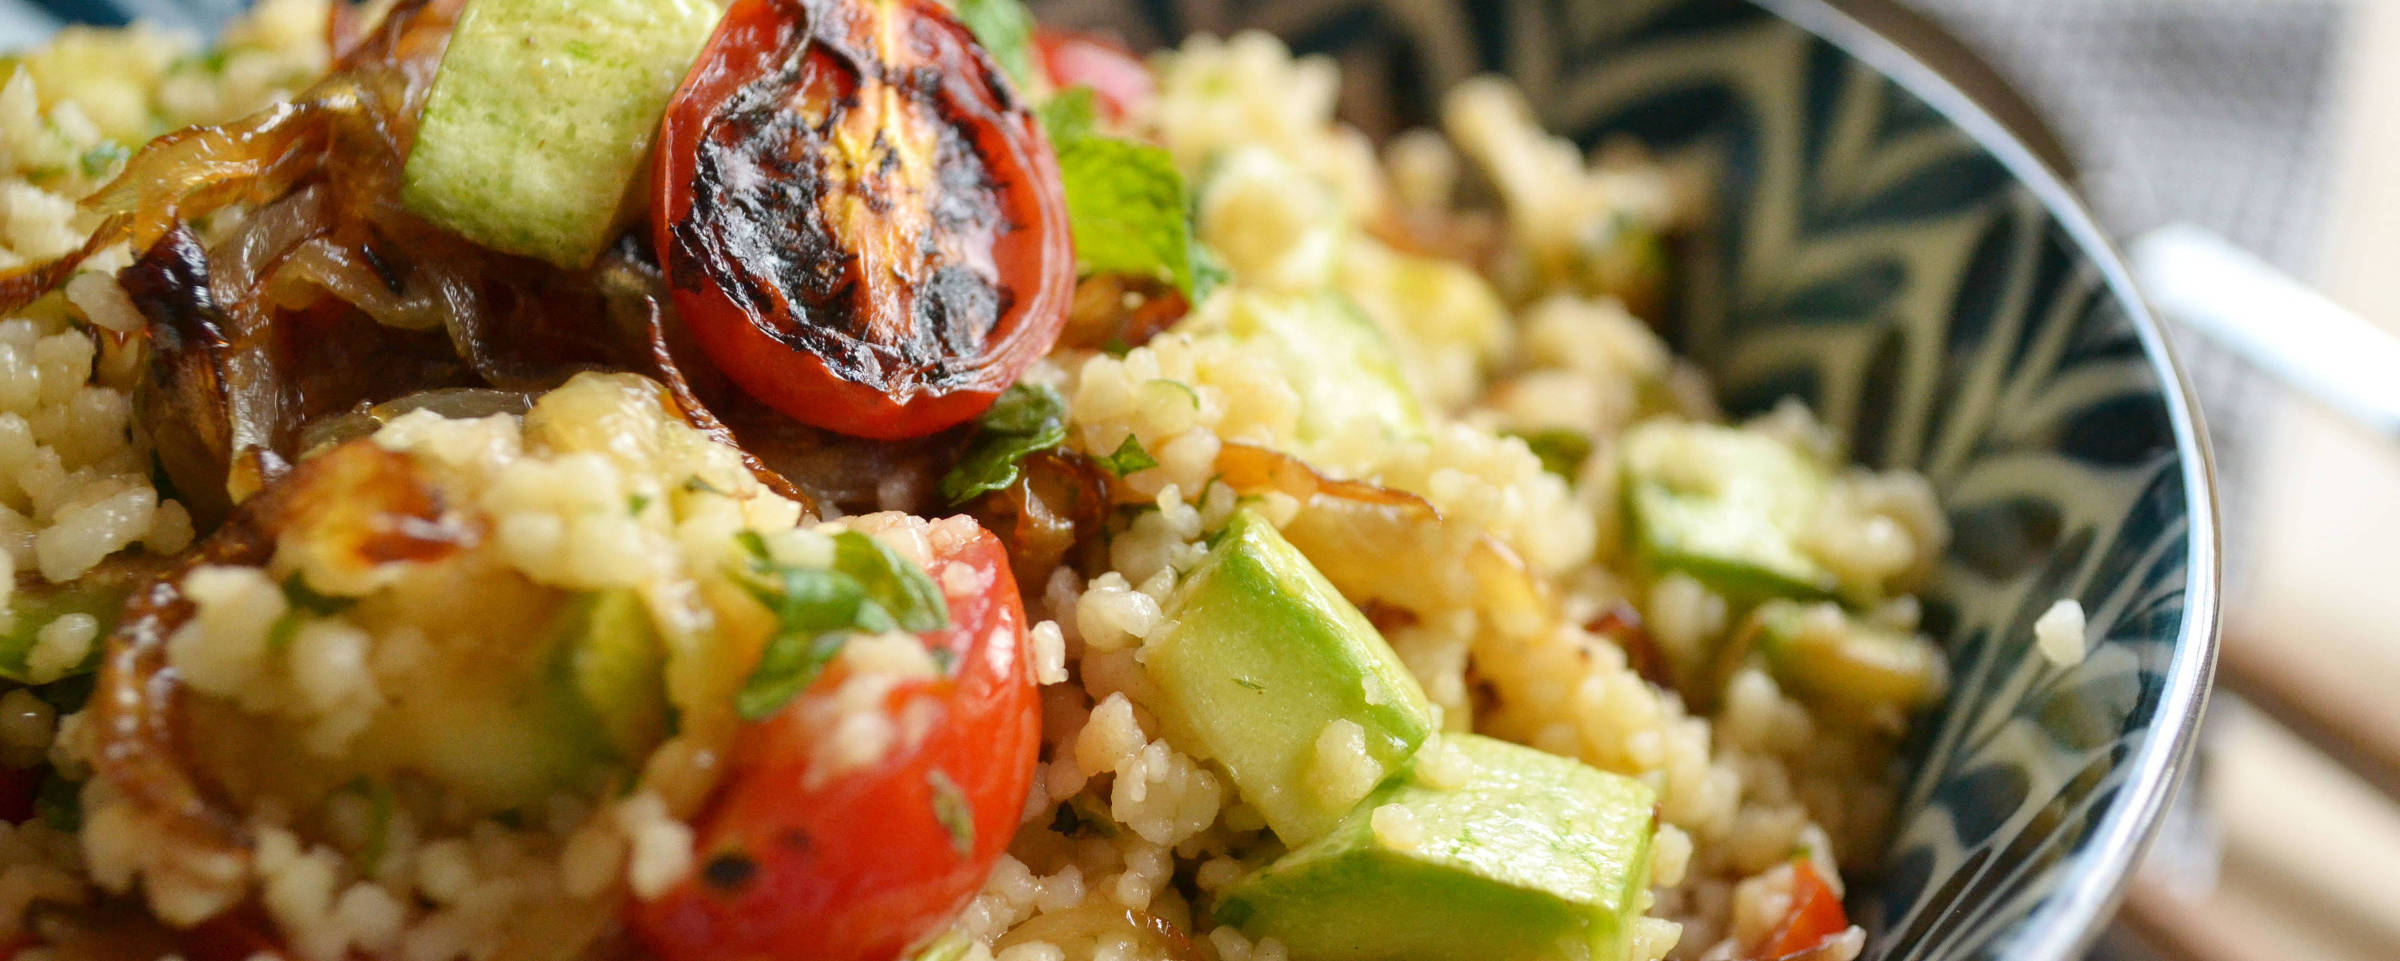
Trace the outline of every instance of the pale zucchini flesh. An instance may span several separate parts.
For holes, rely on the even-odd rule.
[[[1160,692],[1153,706],[1175,737],[1225,768],[1241,793],[1286,844],[1299,844],[1326,832],[1385,774],[1396,773],[1435,728],[1430,706],[1418,683],[1371,623],[1259,514],[1240,511],[1167,606],[1173,625],[1148,640],[1143,665]],[[1359,751],[1373,774],[1345,797],[1319,783],[1319,740],[1336,721],[1355,725]]]
[[[669,101],[722,13],[709,0],[473,0],[463,10],[430,92],[404,173],[401,199],[411,211],[484,246],[573,268],[587,266],[614,240]]]
[[[1542,961],[1567,958],[1623,961],[1632,919],[1640,913],[1649,882],[1656,795],[1643,783],[1535,749],[1469,734],[1448,734],[1440,742],[1449,770],[1438,780],[1425,775],[1425,762],[1363,801],[1330,832],[1230,884],[1216,896],[1214,918],[1256,937],[1282,940],[1291,957],[1313,961]]]

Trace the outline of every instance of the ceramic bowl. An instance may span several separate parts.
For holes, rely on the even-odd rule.
[[[1445,88],[1475,73],[1504,73],[1522,86],[1549,127],[1589,146],[1622,135],[1712,172],[1711,218],[1685,269],[1670,341],[1712,373],[1729,408],[1750,413],[1797,395],[1843,435],[1859,462],[1926,473],[1946,506],[1956,537],[1926,600],[1926,625],[1949,651],[1956,691],[1911,740],[1907,786],[1884,868],[1853,888],[1851,910],[1870,929],[1869,959],[2053,961],[2077,956],[2106,920],[2190,753],[2214,658],[2218,536],[2207,448],[2187,386],[2118,256],[2076,196],[1997,123],[1930,69],[1820,0],[1054,0],[1038,4],[1046,21],[1116,31],[1137,47],[1256,27],[1345,66],[1344,114],[1371,125],[1425,122]],[[2031,624],[2059,597],[2081,601],[2096,641],[2082,662],[2062,669],[2036,652]]]
[[[1712,172],[1711,220],[1684,270],[1670,340],[1713,374],[1730,409],[1757,412],[1790,395],[1810,403],[1867,465],[1923,471],[1940,493],[1956,537],[1926,598],[1926,625],[1948,650],[1956,692],[1915,734],[1892,848],[1881,871],[1853,886],[1851,910],[1870,930],[1869,958],[1881,961],[2061,961],[2075,956],[2103,924],[2190,754],[2214,659],[2218,531],[2207,448],[2185,381],[2119,257],[2072,191],[1981,110],[1929,68],[1818,0],[1043,0],[1045,20],[1114,32],[1144,48],[1196,33],[1259,28],[1344,62],[1344,113],[1374,127],[1424,121],[1450,83],[1487,71],[1515,78],[1551,128],[1587,144],[1622,135]],[[0,33],[77,20],[164,19],[202,30],[242,5],[234,0],[0,0]],[[2059,597],[2081,601],[2096,641],[2080,664],[2060,668],[2035,651],[2032,622]]]

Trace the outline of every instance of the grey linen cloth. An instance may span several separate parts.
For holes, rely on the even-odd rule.
[[[2311,277],[2328,202],[2334,91],[2345,27],[2361,0],[1900,0],[1936,21],[1983,57],[2045,116],[2075,162],[2075,179],[2104,225],[2119,241],[2179,219],[2207,227],[2298,277]],[[2226,513],[2228,596],[2237,596],[2243,569],[2249,439],[2280,395],[2271,384],[2213,346],[2183,337],[2176,345],[2197,386],[2217,449]]]

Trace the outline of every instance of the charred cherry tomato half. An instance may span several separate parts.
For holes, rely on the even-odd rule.
[[[663,121],[653,198],[654,229],[679,315],[708,354],[747,394],[801,422],[861,437],[894,438],[926,434],[974,418],[1056,340],[1071,293],[1074,257],[1055,157],[1035,120],[971,36],[936,0],[736,0],[673,100]]]
[[[778,958],[814,961],[887,961],[946,928],[980,888],[1017,827],[1027,799],[1039,738],[1038,704],[1025,649],[1025,614],[1000,540],[964,517],[920,524],[934,556],[927,570],[946,597],[952,626],[920,636],[949,672],[933,680],[901,682],[881,705],[896,737],[881,760],[812,777],[812,767],[825,759],[830,725],[810,723],[844,682],[839,662],[788,708],[744,731],[733,748],[726,782],[698,819],[694,875],[658,899],[630,907],[633,931],[664,961]]]
[[[1145,114],[1156,97],[1156,81],[1142,61],[1120,44],[1094,35],[1038,26],[1033,36],[1044,68],[1054,86],[1061,90],[1080,86],[1092,90],[1100,107],[1111,120],[1120,121]]]

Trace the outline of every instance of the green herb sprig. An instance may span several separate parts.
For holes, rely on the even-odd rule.
[[[939,588],[923,570],[867,534],[847,530],[834,536],[832,566],[819,568],[784,563],[773,558],[763,538],[751,531],[736,536],[748,556],[746,569],[739,573],[743,587],[775,616],[776,627],[758,663],[735,696],[736,712],[746,720],[759,721],[775,715],[816,681],[852,635],[900,630],[919,633],[947,628],[950,614]]]

